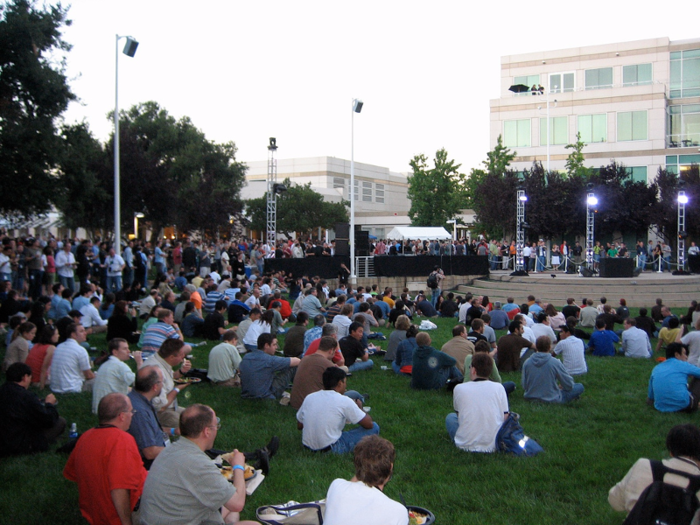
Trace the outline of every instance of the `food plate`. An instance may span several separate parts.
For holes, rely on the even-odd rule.
[[[428,510],[424,508],[415,506],[407,505],[406,507],[409,513],[409,525],[432,525],[435,521],[435,517],[433,513]]]
[[[218,468],[222,474],[228,481],[233,482],[233,467],[229,466],[223,466]],[[246,464],[245,466],[244,477],[245,481],[255,478],[257,475],[257,471],[251,466]]]
[[[193,377],[180,377],[182,378],[174,379],[174,383],[177,384],[186,384],[197,383],[201,382],[201,378]]]

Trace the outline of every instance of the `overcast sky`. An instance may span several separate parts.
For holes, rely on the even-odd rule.
[[[489,100],[499,96],[500,56],[660,37],[678,40],[700,37],[698,0],[677,0],[671,4],[589,0],[583,3],[541,0],[535,2],[503,0],[493,2],[384,0],[327,1],[151,0],[73,0],[68,16],[74,23],[63,36],[74,47],[67,57],[71,86],[81,103],[72,104],[65,117],[68,122],[85,120],[99,140],[106,140],[114,127],[105,116],[114,109],[115,35],[132,35],[141,43],[133,59],[119,54],[120,109],[153,99],[177,119],[186,116],[212,140],[219,142],[234,141],[238,147],[238,161],[266,160],[268,137],[277,137],[279,159],[318,156],[350,158],[351,100],[358,97],[364,101],[363,112],[355,117],[355,160],[406,173],[410,158],[424,152],[430,159],[441,146],[467,171],[479,165],[488,150]]]

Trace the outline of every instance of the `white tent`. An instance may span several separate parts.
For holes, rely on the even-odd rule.
[[[394,227],[386,236],[386,238],[392,240],[403,240],[407,239],[414,240],[426,240],[438,239],[442,240],[451,239],[452,235],[446,231],[443,227]]]

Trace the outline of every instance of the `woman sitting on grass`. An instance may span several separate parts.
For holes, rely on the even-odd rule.
[[[413,355],[418,346],[416,342],[416,336],[420,329],[415,325],[411,325],[406,332],[406,339],[399,344],[396,351],[396,355],[395,359],[392,363],[392,368],[396,374],[410,376],[412,372]]]
[[[410,321],[406,315],[400,315],[397,319],[395,325],[395,330],[390,334],[387,350],[383,360],[388,361],[394,361],[397,349],[401,342],[403,342],[406,338],[406,332],[410,326]]]

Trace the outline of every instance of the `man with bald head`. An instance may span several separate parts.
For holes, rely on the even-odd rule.
[[[196,404],[185,409],[180,418],[181,438],[159,454],[153,464],[146,482],[140,508],[140,520],[143,525],[186,525],[194,523],[222,524],[227,523],[255,523],[251,522],[238,522],[239,512],[244,508],[246,495],[244,475],[245,459],[244,454],[236,450],[224,457],[233,467],[233,484],[226,480],[205,452],[213,447],[221,424],[214,411],[208,406]]]
[[[111,393],[102,398],[98,406],[98,426],[85,432],[78,441],[63,471],[64,477],[78,484],[80,509],[82,514],[89,523],[131,524],[133,510],[141,496],[147,473],[144,467],[134,438],[127,431],[131,424],[133,413],[132,403],[126,395],[119,393]]]

